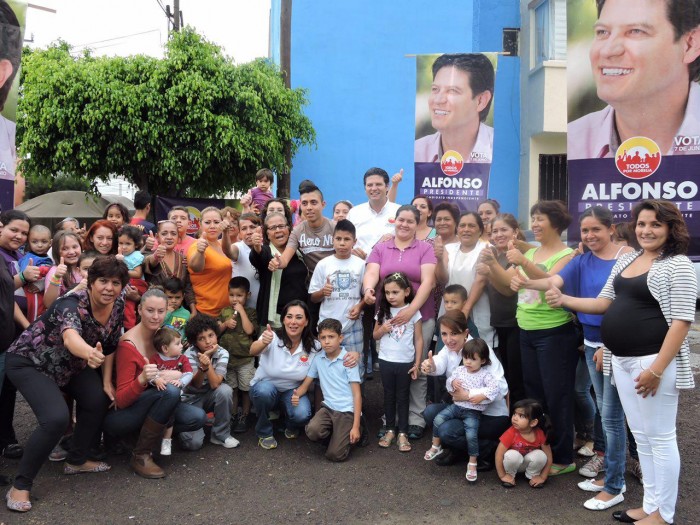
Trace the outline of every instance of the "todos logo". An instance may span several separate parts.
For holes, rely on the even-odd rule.
[[[452,150],[447,150],[443,155],[441,159],[441,169],[444,174],[448,176],[456,175],[461,172],[464,164],[464,160],[460,153],[456,151]]]
[[[189,214],[190,223],[187,231],[187,235],[193,236],[200,230],[201,224],[201,215],[200,211],[196,208],[191,206],[186,206]]]
[[[660,165],[662,156],[658,146],[654,141],[646,137],[632,137],[621,144],[617,150],[615,162],[617,168],[621,174],[630,179],[643,179],[651,175],[656,172]]]

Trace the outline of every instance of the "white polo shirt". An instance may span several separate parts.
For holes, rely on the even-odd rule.
[[[356,246],[369,254],[372,249],[382,236],[388,233],[393,234],[395,230],[395,220],[396,212],[402,205],[388,201],[379,212],[375,212],[367,202],[355,206],[348,212],[347,219],[355,225],[357,241]]]
[[[259,356],[259,364],[254,377],[250,382],[251,386],[263,380],[270,380],[280,393],[298,387],[307,376],[311,363],[316,356],[316,352],[308,353],[303,350],[301,343],[291,352],[278,337],[275,332],[272,341]],[[319,342],[315,342],[316,350],[320,348]]]

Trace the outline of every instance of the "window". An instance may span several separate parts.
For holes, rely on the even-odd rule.
[[[536,67],[549,60],[566,60],[567,35],[566,5],[565,0],[536,0],[530,4],[532,66]]]

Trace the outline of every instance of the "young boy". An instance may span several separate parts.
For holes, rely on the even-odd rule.
[[[218,344],[218,324],[216,318],[203,314],[199,314],[189,320],[185,329],[188,341],[191,345],[185,353],[194,372],[192,380],[185,390],[183,401],[202,408],[207,412],[213,411],[214,419],[211,434],[210,443],[228,448],[236,448],[240,442],[230,435],[231,416],[233,405],[233,390],[224,382],[229,358],[229,353]],[[204,430],[180,433],[183,448],[196,451],[202,447],[205,435]]]
[[[319,315],[320,322],[329,318],[342,320],[342,333],[345,351],[356,352],[362,356],[363,344],[363,331],[360,317],[364,303],[361,289],[366,262],[351,253],[356,241],[356,228],[349,220],[340,220],[335,226],[333,236],[334,255],[322,259],[317,263],[309,285],[311,302],[321,303]],[[359,359],[358,364],[361,379],[364,375],[364,360]]]
[[[446,312],[454,310],[463,310],[468,298],[468,293],[464,286],[458,284],[454,284],[446,287],[443,294],[443,301],[444,311]],[[469,330],[469,334],[474,338],[478,338],[479,336],[477,328],[470,316],[467,320]],[[439,326],[436,327],[437,343],[435,353],[439,352],[443,348],[444,344],[439,336]]]
[[[149,361],[158,366],[159,374],[153,381],[153,385],[159,390],[165,390],[168,384],[173,384],[176,388],[184,389],[191,382],[193,375],[193,370],[187,357],[182,354],[182,339],[180,333],[173,328],[163,326],[153,336],[153,344],[157,352]],[[172,439],[173,427],[170,423],[164,433],[161,448],[161,455],[168,456],[172,454]]]
[[[169,325],[176,329],[180,334],[184,342],[186,342],[185,335],[185,328],[187,323],[191,316],[190,311],[183,307],[184,293],[184,283],[179,279],[174,277],[167,280],[163,285],[164,291],[167,297],[167,313],[164,321],[164,325]]]
[[[344,366],[343,359],[347,352],[341,345],[343,340],[341,323],[335,319],[328,318],[318,324],[319,339],[325,353],[317,356],[312,362],[305,380],[293,393],[291,401],[293,405],[298,405],[300,396],[306,394],[314,379],[318,378],[324,394],[324,399],[321,407],[307,425],[305,431],[308,438],[313,441],[320,441],[331,438],[324,456],[331,461],[343,461],[349,456],[351,445],[359,442],[361,434],[361,420],[362,402],[358,367],[348,368]]]
[[[248,198],[240,200],[244,206],[244,211],[250,211],[259,215],[263,210],[267,202],[275,197],[270,190],[274,182],[274,174],[269,168],[263,168],[258,171],[255,176],[256,183],[256,187],[249,190],[246,196]]]
[[[233,429],[233,433],[242,433],[248,430],[247,423],[251,405],[249,394],[251,380],[255,374],[254,358],[250,356],[250,347],[256,336],[258,330],[256,310],[245,306],[246,302],[250,295],[250,283],[248,279],[237,275],[230,280],[228,288],[230,306],[223,309],[218,317],[218,324],[221,335],[219,340],[220,344],[229,354],[228,372],[226,378],[226,382],[233,390],[233,407],[235,422]],[[242,413],[238,414],[238,391],[241,391],[242,407]]]
[[[44,311],[43,295],[45,283],[44,279],[54,262],[48,254],[52,244],[52,239],[50,230],[46,226],[40,225],[35,225],[29,231],[25,254],[19,261],[19,271],[21,272],[29,266],[35,266],[40,268],[40,277],[37,281],[30,283],[23,287],[23,291],[27,299],[27,321],[32,322],[38,318]]]

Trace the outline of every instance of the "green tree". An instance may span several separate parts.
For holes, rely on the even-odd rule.
[[[18,142],[22,159],[21,170],[28,181],[60,172],[90,180],[106,180],[113,174],[122,175],[137,186],[154,194],[173,196],[199,196],[222,195],[229,191],[246,189],[252,186],[254,173],[261,167],[269,167],[279,173],[288,172],[290,167],[285,165],[284,146],[289,143],[293,153],[302,145],[315,144],[315,133],[309,120],[302,111],[307,102],[305,89],[287,89],[277,67],[261,59],[237,66],[219,47],[187,28],[174,35],[166,46],[165,59],[157,59],[140,55],[129,57],[94,57],[88,53],[78,58],[72,57],[68,44],[60,43],[45,50],[34,51],[23,58],[23,83],[18,113]]]

